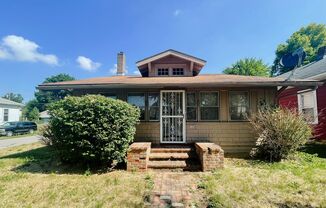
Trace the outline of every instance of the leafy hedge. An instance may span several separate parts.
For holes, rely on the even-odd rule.
[[[132,106],[125,102],[98,95],[88,95],[81,97],[77,97],[69,96],[64,99],[54,103],[49,106],[49,111],[52,118],[48,127],[43,134],[48,141],[57,151],[62,160],[70,162],[81,162],[89,164],[107,164],[111,166],[124,160],[129,145],[133,140],[140,114],[139,109]]]
[[[258,136],[257,144],[257,148],[253,149],[252,156],[269,161],[279,161],[288,157],[292,153],[306,143],[308,139],[312,137],[312,131],[311,127],[307,123],[304,117],[293,110],[277,108],[271,108],[259,111],[256,115],[254,115],[249,119],[255,131]]]

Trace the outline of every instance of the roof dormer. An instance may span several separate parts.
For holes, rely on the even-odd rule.
[[[205,65],[206,61],[190,55],[170,49],[165,51],[136,62],[136,64],[140,72],[143,77],[170,76],[195,76],[199,74],[204,65]]]

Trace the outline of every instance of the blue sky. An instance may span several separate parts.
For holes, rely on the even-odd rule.
[[[60,0],[53,1],[35,0],[24,1],[14,0],[1,0],[0,7],[0,95],[10,92],[21,93],[26,101],[33,98],[35,87],[43,81],[46,77],[60,73],[67,73],[79,79],[102,76],[111,76],[116,62],[116,54],[120,51],[125,51],[127,59],[128,73],[133,74],[137,70],[135,62],[146,57],[170,48],[190,54],[206,60],[207,64],[201,73],[220,73],[225,68],[241,58],[252,57],[262,58],[267,64],[272,64],[276,47],[279,43],[283,42],[295,31],[311,22],[326,23],[326,1],[284,0],[265,1],[257,0],[238,1],[222,0],[136,0],[132,1],[122,0],[111,1],[93,0],[68,1]]]

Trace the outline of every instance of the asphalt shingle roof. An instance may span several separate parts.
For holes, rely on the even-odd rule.
[[[0,104],[5,105],[20,106],[25,106],[23,104],[12,101],[7,99],[1,98],[0,99]]]
[[[326,73],[326,58],[320,60],[309,64],[295,69],[294,73],[291,77],[291,79],[305,79],[313,77],[321,74]],[[283,78],[288,78],[291,74],[293,70],[278,76],[276,77]]]

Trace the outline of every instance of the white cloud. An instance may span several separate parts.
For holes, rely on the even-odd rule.
[[[181,10],[177,9],[173,12],[174,17],[175,16],[179,16],[181,12]]]
[[[115,75],[117,74],[117,64],[114,64],[112,68],[109,69],[109,73]],[[126,74],[128,74],[128,66],[126,66],[125,73]]]
[[[42,54],[37,50],[41,47],[34,42],[26,39],[20,36],[12,35],[8,35],[3,38],[1,43],[0,44],[0,59],[7,59],[19,61],[32,62],[42,62],[51,65],[58,65],[58,59],[55,55],[51,54]]]
[[[138,70],[136,70],[132,73],[135,75],[141,75],[140,71]]]
[[[76,60],[76,61],[79,65],[79,67],[86,70],[87,71],[94,71],[98,69],[101,65],[101,63],[92,61],[92,60],[84,56],[78,56]]]
[[[112,74],[116,74],[117,72],[117,64],[114,64],[112,68],[109,69],[109,73]]]

